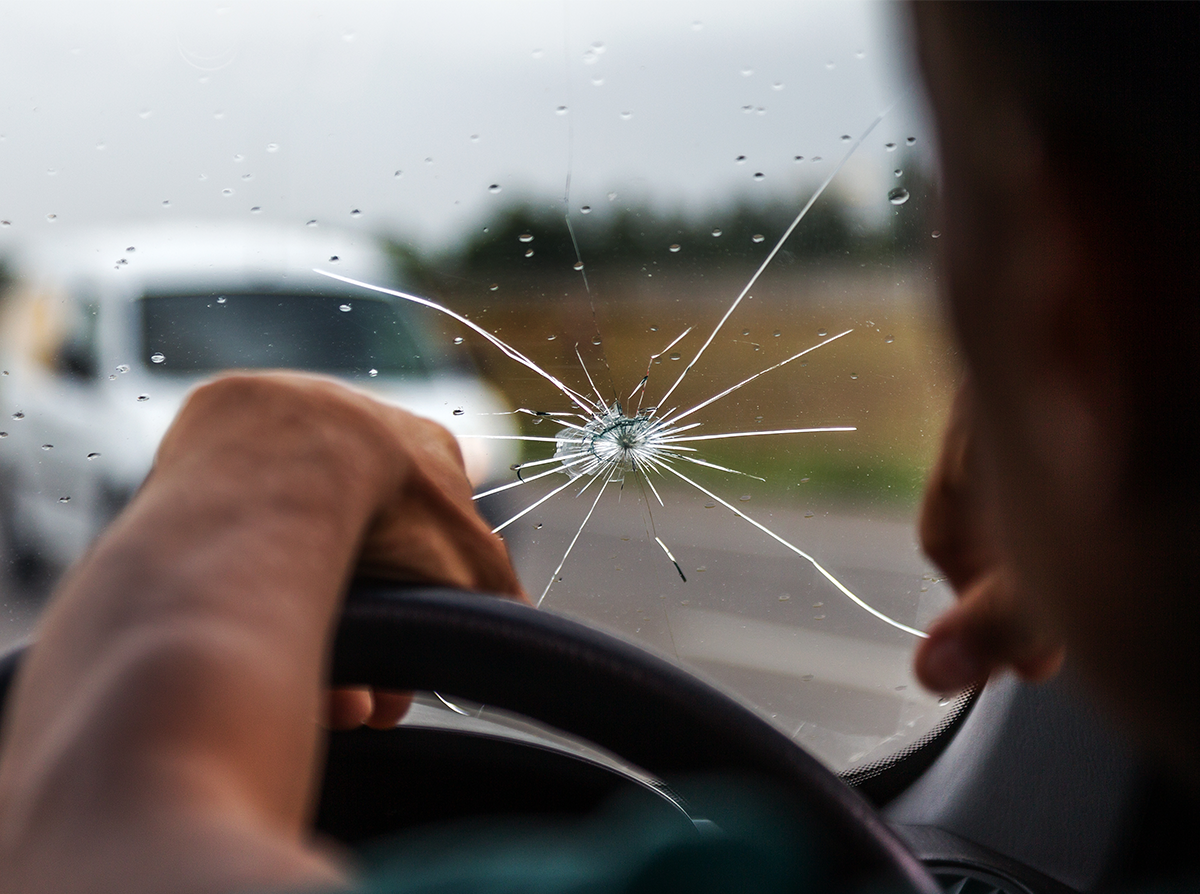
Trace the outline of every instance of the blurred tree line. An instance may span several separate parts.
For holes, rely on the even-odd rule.
[[[667,214],[648,205],[595,208],[586,213],[574,210],[570,218],[578,253],[566,221],[566,207],[561,199],[514,201],[472,230],[472,234],[442,254],[430,256],[399,239],[387,244],[405,281],[416,288],[448,277],[473,277],[510,274],[536,275],[571,271],[581,258],[589,267],[610,269],[677,263],[695,268],[764,257],[794,219],[810,193],[794,198],[767,203],[743,201],[699,215]],[[883,219],[869,224],[837,194],[836,183],[818,199],[777,256],[775,265],[802,262],[842,263],[884,260],[911,256],[925,250],[929,237],[929,211],[934,199],[933,183],[912,158],[898,160],[906,174],[893,185],[907,191],[910,198],[901,204],[888,203]]]

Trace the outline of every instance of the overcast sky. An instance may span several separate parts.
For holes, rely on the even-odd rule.
[[[930,149],[892,7],[848,2],[670,2],[666,0],[339,2],[0,2],[0,221],[0,244],[86,223],[225,217],[303,225],[306,221],[408,236],[428,246],[445,245],[507,202],[523,197],[562,201],[570,174],[570,207],[605,209],[644,202],[693,212],[746,196],[799,196],[829,169],[880,112],[894,106],[839,178],[840,191],[868,217],[886,214],[897,158]]]

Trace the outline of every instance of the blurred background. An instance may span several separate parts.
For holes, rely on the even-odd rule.
[[[180,356],[148,342],[147,300],[184,296],[219,311],[246,295],[319,296],[341,304],[368,300],[306,276],[313,266],[402,288],[454,308],[580,391],[598,391],[623,405],[646,373],[645,406],[671,386],[812,195],[841,167],[669,402],[687,408],[835,333],[853,332],[698,412],[696,434],[849,425],[855,432],[749,437],[699,444],[704,459],[748,473],[742,476],[693,467],[695,479],[824,563],[862,598],[905,625],[925,625],[951,597],[916,548],[911,525],[958,369],[936,307],[936,157],[905,39],[903,9],[880,3],[673,2],[15,2],[4,0],[0,50],[0,276],[6,285],[0,412],[6,564],[3,640],[24,636],[54,579],[128,496],[187,385]],[[569,488],[504,530],[527,587],[536,597],[553,578],[544,606],[601,624],[677,657],[739,694],[839,771],[868,763],[920,738],[945,716],[946,703],[919,691],[907,668],[913,639],[853,606],[799,558],[682,481],[655,480],[663,506],[631,477],[606,494],[560,571],[556,571],[596,492]],[[417,367],[383,371],[373,360],[311,366],[371,387],[452,427],[478,456],[474,476],[480,487],[512,481],[511,462],[549,458],[554,444],[472,440],[480,432],[552,437],[559,426],[536,415],[573,409],[545,380],[437,311],[396,304],[394,326],[416,345]],[[486,516],[501,522],[567,480],[558,474],[480,501]],[[654,539],[668,545],[689,580],[682,581]],[[657,360],[650,359],[691,326],[691,333]]]

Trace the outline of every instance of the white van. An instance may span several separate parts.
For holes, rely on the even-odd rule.
[[[386,400],[444,424],[459,436],[470,478],[477,486],[501,478],[516,459],[515,441],[460,437],[475,434],[511,434],[516,430],[500,395],[446,349],[450,341],[421,308],[315,274],[315,266],[374,283],[390,283],[394,272],[385,251],[367,236],[299,227],[287,229],[204,223],[80,232],[26,247],[16,259],[16,276],[5,297],[0,328],[0,466],[4,530],[16,572],[28,574],[42,566],[60,567],[73,560],[132,494],[149,469],[156,446],[190,387],[224,369],[293,368],[338,375]]]

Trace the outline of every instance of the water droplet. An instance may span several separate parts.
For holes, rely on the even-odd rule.
[[[620,113],[620,117],[624,120],[628,120],[632,117],[632,113],[628,111],[624,111]]]
[[[305,226],[310,227],[317,227],[319,222],[315,219],[311,219],[306,222]]]
[[[7,220],[0,220],[0,227],[4,227],[6,228],[11,226],[11,221]]]
[[[268,143],[265,150],[269,153],[276,153],[279,149],[279,145],[276,143]]]
[[[251,173],[246,173],[241,176],[242,181],[248,181],[252,180],[254,175]]]
[[[525,251],[524,257],[528,258],[534,256],[534,249],[530,248]]]
[[[351,312],[351,304],[346,303],[339,305],[339,310],[342,312]]]
[[[713,228],[712,233],[712,237],[719,237],[723,234],[721,228]]]
[[[53,449],[53,445],[47,443],[40,446],[43,451],[48,451]]]
[[[498,184],[491,184],[488,188],[488,192],[494,194],[500,193],[502,191],[502,187]]]
[[[581,206],[580,211],[581,214],[590,214],[592,209],[589,205]]]
[[[818,621],[825,620],[826,616],[823,614],[813,615],[813,620]]]
[[[711,502],[705,503],[703,508],[707,509],[711,509],[716,508],[717,503]]]
[[[71,498],[70,496],[63,496],[58,499],[58,502],[62,504],[69,503]]]
[[[785,602],[790,600],[791,596],[788,594],[781,594],[778,598],[778,602]]]
[[[540,48],[537,48],[532,51],[532,58],[536,59],[540,59],[544,55],[544,51]]]
[[[249,213],[256,214],[261,212],[261,206],[252,206]]]
[[[230,188],[226,188],[221,191],[222,196],[226,197],[230,197],[234,194],[234,190]]]
[[[160,352],[156,352],[150,356],[151,363],[160,364],[165,361],[165,356]]]
[[[453,339],[453,344],[457,345],[461,345],[464,341],[463,337],[459,336]]]
[[[227,297],[222,295],[216,299],[218,304],[225,304],[227,301]]]
[[[940,707],[944,707],[950,704],[952,697],[950,696],[943,696],[938,699],[938,704]]]
[[[340,259],[338,255],[333,255],[329,257],[329,262],[333,263],[337,263]]]
[[[547,337],[546,341],[552,341],[556,340],[556,335],[552,334],[548,336]]]
[[[573,269],[577,271],[581,271],[584,269],[584,265],[582,261],[578,261],[573,265]]]
[[[822,338],[826,337],[828,333],[827,329],[823,328],[818,330],[817,336]]]
[[[144,402],[149,400],[150,398],[148,394],[142,394],[135,399],[139,402]]]
[[[832,70],[836,67],[834,61],[830,60],[826,62],[825,66],[827,70]]]
[[[941,234],[940,231],[935,230],[931,233],[931,237],[937,239],[935,238],[940,238]]]
[[[98,452],[94,452],[87,454],[86,459],[89,460],[93,460],[98,458],[102,455]]]
[[[739,502],[748,502],[752,499],[750,494],[744,494],[739,497]]]
[[[848,134],[844,134],[839,138],[844,142],[849,142],[852,140],[852,136]]]
[[[906,145],[911,146],[915,144],[917,140],[914,136],[908,136],[905,141]]]
[[[668,359],[672,361],[679,361],[681,358],[681,352],[670,352]]]
[[[669,245],[669,251],[673,253],[677,253],[681,250],[681,246],[678,243]]]
[[[534,237],[532,234],[526,233],[518,236],[518,241],[524,243],[528,243],[533,241]]]
[[[889,202],[894,205],[901,205],[905,203],[909,200],[910,196],[909,192],[900,186],[889,191],[887,197]]]
[[[735,163],[741,164],[746,161],[746,155],[740,155],[735,158]]]
[[[889,142],[885,144],[885,150],[888,152],[893,152],[897,148],[897,144],[893,142]]]
[[[51,223],[55,222],[57,218],[57,214],[53,213],[46,214],[46,220]]]
[[[536,417],[531,420],[531,424],[536,426],[541,424],[544,418],[541,417]]]
[[[903,173],[902,169],[898,168],[893,171],[895,177],[899,178],[902,174]]]
[[[754,71],[750,68],[744,68],[740,70],[740,74],[744,77],[748,77],[753,75]]]
[[[895,340],[893,335],[888,335],[885,339],[885,343],[890,344],[894,343],[894,339]]]
[[[8,432],[6,431],[0,431],[0,439],[7,438],[8,436]]]
[[[798,163],[803,161],[804,157],[800,155],[798,155],[794,157],[794,162]]]
[[[741,334],[745,337],[750,335],[750,330],[748,329],[743,329]]]
[[[535,528],[536,530],[540,530],[544,527],[543,523],[538,522],[540,523],[535,524]]]
[[[129,372],[130,366],[126,364],[119,364],[115,369],[117,373],[123,374]]]
[[[457,408],[452,411],[452,415],[457,416],[462,416],[466,412],[461,408]]]
[[[765,237],[761,234],[754,234],[751,238],[753,243],[759,243],[763,242]]]
[[[849,377],[853,380],[857,380],[858,378],[858,374],[856,373],[851,373]]]
[[[497,283],[493,283],[489,288],[490,291],[496,291],[499,289],[499,285]]]
[[[753,176],[754,181],[761,181],[765,178],[765,174],[761,172],[756,172]]]
[[[781,330],[775,330],[773,333],[773,338],[777,338],[781,337]]]
[[[804,484],[809,482],[810,478],[806,477],[802,477],[804,478],[801,478],[799,483]]]
[[[602,341],[599,335],[593,337],[592,341],[592,345],[597,346],[601,345]]]
[[[813,156],[811,160],[812,163],[819,163],[823,160],[821,156]]]
[[[777,91],[784,89],[784,82],[776,82],[772,84],[772,88]]]
[[[355,218],[359,217],[363,214],[360,209],[355,208],[350,211],[350,216]]]
[[[560,116],[566,115],[568,111],[568,107],[564,105],[560,105],[555,109],[555,113]]]
[[[166,208],[171,206],[171,201],[169,200],[163,200],[161,204],[162,204],[162,207]]]
[[[804,518],[812,518],[814,517],[814,513],[810,511],[809,511],[804,514]]]

